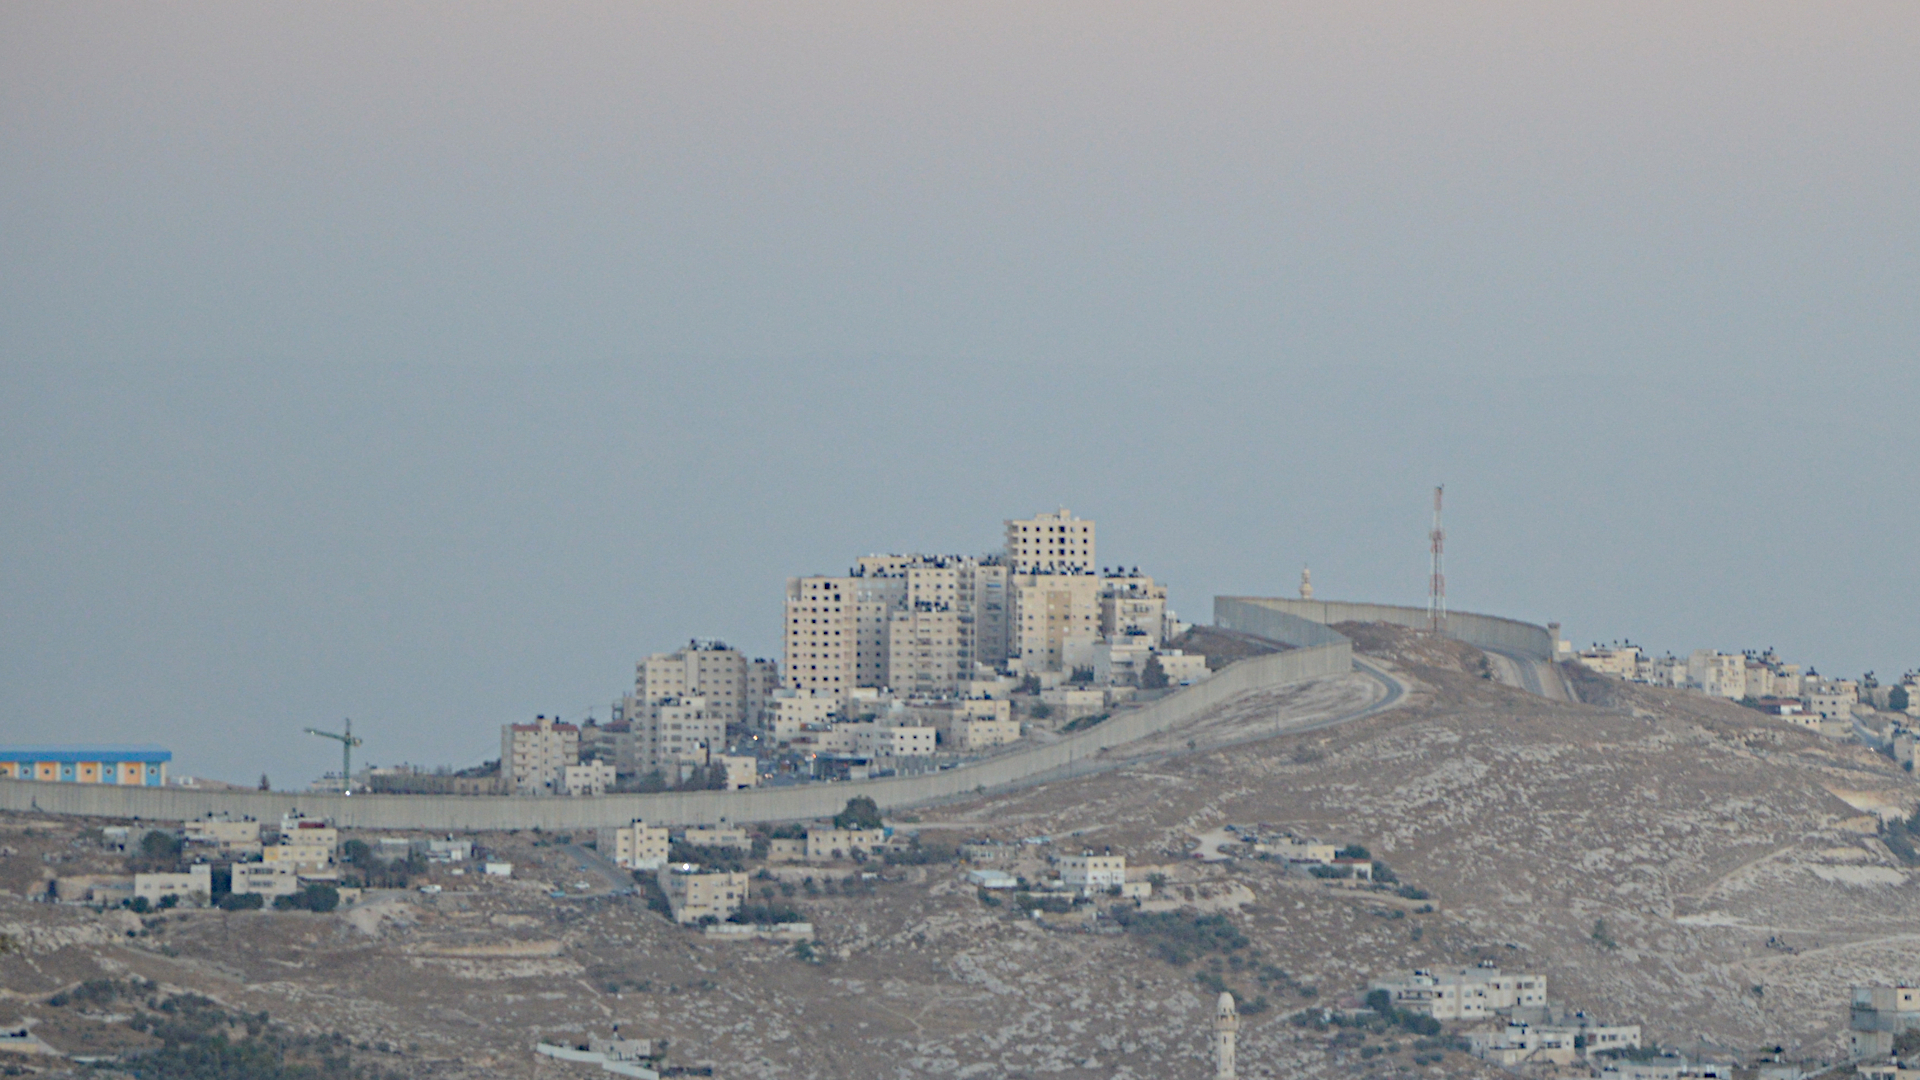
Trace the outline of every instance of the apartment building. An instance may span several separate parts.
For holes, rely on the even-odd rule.
[[[541,716],[532,724],[507,724],[502,726],[501,769],[511,792],[522,795],[549,795],[564,792],[564,769],[579,762],[580,731],[576,725]]]
[[[562,789],[567,796],[601,796],[616,783],[616,767],[610,762],[595,760],[565,767],[562,771]]]
[[[1465,1020],[1480,1019],[1517,1008],[1544,1008],[1548,1004],[1545,976],[1503,973],[1498,967],[1484,966],[1439,975],[1417,970],[1407,978],[1371,981],[1369,989],[1388,991],[1394,1007],[1430,1016],[1440,1020]]]
[[[1587,1022],[1583,1018],[1571,1023],[1538,1024],[1516,1021],[1485,1031],[1468,1032],[1467,1036],[1470,1053],[1507,1068],[1530,1064],[1568,1065],[1583,1057],[1590,1058],[1599,1052],[1638,1049],[1641,1045],[1640,1025],[1603,1025]]]
[[[891,757],[930,756],[936,752],[937,730],[929,726],[892,726],[881,724],[839,724],[841,730],[851,731],[854,736],[853,752],[870,757]]]
[[[635,820],[629,826],[598,829],[596,841],[597,850],[624,869],[656,870],[667,862],[670,845],[669,830],[664,827],[650,827],[642,820]]]
[[[1187,654],[1180,649],[1158,651],[1154,657],[1171,686],[1187,685],[1206,679],[1211,674],[1203,654]]]
[[[1166,620],[1167,589],[1135,568],[1130,571],[1116,569],[1103,576],[1099,597],[1100,609],[1099,635],[1106,639],[1122,638],[1140,641],[1151,647],[1160,647]]]
[[[168,897],[188,906],[205,906],[212,894],[211,867],[204,863],[193,864],[185,873],[139,873],[134,876],[133,894],[136,899],[145,899],[149,904],[157,906]]]
[[[1849,1028],[1849,1048],[1854,1059],[1885,1058],[1893,1052],[1894,1041],[1903,1033],[1920,1028],[1920,989],[1902,984],[1893,986],[1856,986],[1852,988]]]
[[[690,826],[683,831],[683,842],[691,846],[732,848],[747,852],[752,847],[751,838],[742,826]]]
[[[1096,575],[1096,557],[1095,522],[1076,518],[1064,507],[1055,514],[1041,514],[1031,519],[1006,520],[1005,525],[1005,549],[1011,572],[1016,575],[1051,574],[1078,576]]]
[[[782,685],[781,667],[778,660],[757,658],[749,662],[747,669],[744,708],[746,726],[757,730],[763,728],[767,722],[767,711],[772,698]]]
[[[690,924],[705,920],[724,921],[744,905],[748,894],[748,875],[743,872],[705,872],[693,863],[663,865],[658,871],[657,880],[667,898],[675,923]]]
[[[1574,659],[1584,667],[1597,673],[1631,681],[1638,679],[1641,660],[1641,650],[1636,646],[1597,647],[1577,653]]]
[[[1858,703],[1858,684],[1850,680],[1813,680],[1806,685],[1804,697],[1808,713],[1823,720],[1850,719],[1853,714],[1853,706]]]
[[[950,604],[924,600],[912,602],[906,609],[890,612],[887,623],[884,684],[901,695],[952,693],[958,690],[962,679],[971,670],[961,662],[964,650],[961,617]]]
[[[713,757],[726,749],[725,721],[707,711],[705,698],[697,697],[668,697],[651,702],[647,707],[645,720],[635,736],[638,772],[657,772],[670,781],[680,780],[693,769],[711,764]]]
[[[320,872],[330,867],[339,842],[338,831],[325,820],[308,818],[290,814],[282,817],[278,844],[266,846],[262,852],[262,859],[269,864],[282,864],[293,867],[296,872]]]
[[[747,755],[721,754],[712,756],[709,767],[720,766],[725,772],[724,786],[725,790],[738,790],[756,787],[759,781],[759,764],[757,758]]]
[[[962,753],[979,753],[996,747],[1019,742],[1022,736],[1020,721],[1007,718],[993,719],[970,717],[955,720],[941,736],[954,751]]]
[[[1054,862],[1060,872],[1062,883],[1069,887],[1088,891],[1120,887],[1126,884],[1126,861],[1124,855],[1115,855],[1110,852],[1097,855],[1088,850],[1078,855],[1058,856]]]
[[[631,721],[644,716],[649,703],[668,697],[699,697],[705,699],[707,711],[726,724],[757,725],[767,696],[778,684],[778,664],[771,660],[751,659],[720,641],[695,639],[677,651],[649,656],[636,662],[635,689],[618,704],[615,718]]]
[[[259,855],[262,849],[261,823],[251,818],[236,820],[225,817],[209,817],[184,823],[183,831],[186,844],[210,846],[226,853],[244,856]]]
[[[789,739],[804,730],[827,725],[839,715],[843,703],[838,698],[811,690],[781,689],[771,701],[768,716],[767,730],[777,741]]]
[[[862,556],[853,571],[859,612],[856,665],[860,686],[890,686],[902,693],[951,692],[974,674],[977,665],[995,666],[1006,660],[1008,615],[1006,594],[1007,568],[998,556],[897,554]]]
[[[847,577],[813,577],[789,578],[787,585],[784,637],[784,679],[789,688],[808,690],[845,702],[848,692],[861,682],[857,660],[859,628],[855,578]]]
[[[270,899],[299,892],[301,887],[297,869],[289,862],[258,862],[254,863],[235,863],[231,869],[231,892],[238,894],[259,894]]]
[[[1100,579],[1091,575],[1063,573],[1043,573],[1013,576],[1008,584],[1011,603],[1009,665],[1019,673],[1061,672],[1094,665],[1094,647],[1100,640]]]
[[[1745,680],[1746,662],[1744,657],[1700,648],[1691,653],[1688,659],[1688,683],[1708,695],[1737,700],[1747,696]]]
[[[885,829],[833,829],[809,828],[806,837],[805,857],[809,861],[830,861],[849,858],[856,853],[869,853],[886,843]]]

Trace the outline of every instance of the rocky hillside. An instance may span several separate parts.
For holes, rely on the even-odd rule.
[[[404,1075],[535,1076],[532,1042],[608,1030],[670,1039],[672,1065],[710,1064],[721,1077],[1207,1077],[1207,1003],[1220,985],[1254,1005],[1241,1032],[1242,1075],[1366,1075],[1440,1065],[1447,1075],[1491,1074],[1438,1039],[1322,1028],[1294,1016],[1352,998],[1372,975],[1488,960],[1546,975],[1554,1000],[1621,1022],[1638,1022],[1661,1044],[1744,1053],[1776,1043],[1809,1058],[1840,1052],[1847,985],[1920,973],[1914,873],[1874,835],[1883,816],[1906,813],[1920,791],[1887,760],[1724,703],[1620,684],[1575,687],[1594,704],[1546,702],[1493,680],[1476,650],[1391,627],[1341,627],[1411,689],[1401,707],[1347,725],[1144,762],[1098,776],[937,808],[908,823],[936,858],[950,839],[1010,840],[1013,871],[1038,878],[1048,854],[1110,847],[1159,884],[1157,902],[1035,916],[965,885],[954,863],[780,871],[821,937],[813,960],[776,945],[717,945],[669,924],[637,898],[551,899],[583,874],[570,850],[530,835],[481,838],[522,867],[512,884],[441,876],[441,895],[393,894],[341,914],[179,912],[141,919],[24,901],[63,853],[85,851],[80,823],[14,817],[6,823],[0,927],[18,947],[0,960],[0,1012],[44,1016],[49,1030],[78,1031],[85,1017],[45,996],[89,978],[148,979],[161,988],[192,989],[246,1014],[266,1010],[306,1038],[336,1033],[369,1064]],[[1228,824],[1360,844],[1391,866],[1408,896],[1316,880],[1248,855]],[[779,896],[781,883],[755,880],[756,895]]]

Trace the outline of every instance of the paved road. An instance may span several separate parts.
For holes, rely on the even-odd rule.
[[[1495,665],[1501,669],[1510,669],[1518,679],[1518,686],[1533,694],[1553,700],[1569,700],[1569,696],[1557,670],[1549,663],[1522,654],[1489,648],[1481,650],[1500,658],[1507,663]]]
[[[990,793],[1023,789],[1053,782],[1106,772],[1125,767],[1133,767],[1270,739],[1279,735],[1321,730],[1377,714],[1398,706],[1406,694],[1406,686],[1386,671],[1355,658],[1354,671],[1371,679],[1384,689],[1382,698],[1362,707],[1306,724],[1289,726],[1277,721],[1272,729],[1228,740],[1203,744],[1190,749],[1182,747],[1156,755],[1110,758],[1095,758],[1009,784],[989,788]],[[964,793],[938,802],[959,801],[976,797],[973,793]]]
[[[597,889],[580,895],[591,895],[596,893],[633,888],[635,883],[629,872],[595,850],[588,849],[578,844],[567,844],[560,849],[573,859],[580,874],[598,878],[605,883],[605,889]]]

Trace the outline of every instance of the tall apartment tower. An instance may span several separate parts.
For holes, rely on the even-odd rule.
[[[860,631],[855,578],[814,576],[788,579],[784,634],[785,655],[784,674],[787,687],[829,695],[844,705],[850,691],[859,684],[857,656]]]
[[[1007,566],[999,556],[895,554],[863,556],[853,570],[857,612],[856,665],[859,686],[886,686],[907,694],[955,693],[971,676],[976,663],[996,667],[1007,658]]]
[[[624,710],[630,720],[644,714],[645,706],[669,697],[699,697],[704,699],[707,714],[725,724],[746,723],[749,694],[748,675],[752,662],[738,651],[719,641],[692,640],[686,647],[671,653],[656,654],[637,661],[633,708]]]
[[[563,778],[565,767],[579,764],[579,727],[540,715],[533,724],[507,724],[502,726],[501,775],[513,794],[553,795],[564,792]]]
[[[1006,559],[1010,573],[1008,587],[1010,614],[1008,637],[1008,660],[1016,669],[1027,672],[1060,671],[1092,664],[1092,648],[1099,639],[1101,622],[1101,581],[1097,571],[1094,521],[1076,518],[1064,508],[1054,514],[1042,514],[1032,519],[1006,521]]]
[[[1095,522],[1076,518],[1066,508],[1053,514],[1041,514],[1032,519],[1006,521],[1006,553],[1010,568],[1014,574],[1096,574],[1095,543]]]

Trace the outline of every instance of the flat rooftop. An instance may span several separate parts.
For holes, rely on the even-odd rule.
[[[156,744],[51,744],[47,745],[0,745],[0,761],[19,762],[54,762],[69,763],[92,762],[130,762],[153,763],[170,761],[172,756],[169,750]]]

